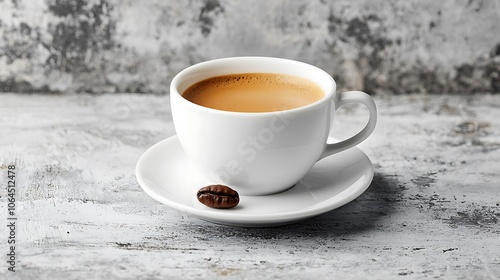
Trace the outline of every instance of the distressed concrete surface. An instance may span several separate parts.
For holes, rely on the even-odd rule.
[[[278,0],[239,1],[227,0],[180,1],[56,0],[35,1],[21,0],[0,0],[0,92],[139,92],[166,93],[171,79],[177,72],[194,63],[221,57],[243,55],[277,56],[304,61],[319,66],[334,76],[344,89],[357,89],[379,94],[409,92],[448,93],[500,92],[500,0],[397,1],[343,0],[338,1]]]
[[[359,147],[370,157],[375,167],[375,178],[367,191],[353,202],[339,209],[294,225],[263,229],[234,228],[211,224],[182,214],[156,202],[143,192],[136,182],[133,169],[139,156],[154,143],[175,134],[171,120],[168,97],[115,94],[93,96],[85,95],[27,95],[5,94],[0,97],[0,186],[6,186],[6,165],[16,164],[18,193],[17,273],[7,272],[6,245],[0,247],[0,279],[13,279],[256,279],[329,279],[333,275],[340,279],[495,279],[500,278],[500,129],[500,95],[461,96],[415,95],[377,96],[379,123],[375,133]],[[338,112],[335,127],[339,137],[348,137],[364,124],[367,112],[361,107],[344,107]],[[7,211],[6,188],[0,189],[0,212],[5,223]],[[7,229],[2,225],[0,235],[6,243]]]

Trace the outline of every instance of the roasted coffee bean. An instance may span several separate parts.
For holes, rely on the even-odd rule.
[[[237,192],[227,186],[223,185],[210,185],[200,189],[197,194],[197,199],[203,204],[211,208],[226,209],[235,207],[239,202],[239,196]]]

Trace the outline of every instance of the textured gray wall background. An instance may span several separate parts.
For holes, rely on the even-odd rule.
[[[173,75],[191,64],[220,57],[243,55],[261,55],[291,58],[317,65],[333,75],[339,84],[339,90],[360,89],[379,94],[422,92],[432,93],[453,92],[468,94],[478,92],[500,92],[500,0],[448,0],[372,1],[368,0],[310,1],[261,0],[253,1],[213,0],[191,1],[73,0],[0,0],[0,92],[133,92],[168,93],[168,86]]]

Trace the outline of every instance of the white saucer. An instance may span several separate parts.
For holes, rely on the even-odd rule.
[[[343,152],[330,156],[318,162],[301,181],[292,188],[288,190],[277,194],[265,196],[240,196],[240,202],[237,207],[230,209],[212,209],[200,203],[196,198],[196,194],[199,188],[214,183],[201,174],[197,174],[196,170],[188,161],[176,135],[158,143],[147,150],[140,158],[136,167],[136,176],[140,185],[146,193],[156,200],[174,209],[211,222],[228,225],[250,227],[259,227],[274,226],[292,223],[330,211],[350,202],[359,196],[367,189],[373,178],[374,170],[371,161],[359,148],[352,148]]]

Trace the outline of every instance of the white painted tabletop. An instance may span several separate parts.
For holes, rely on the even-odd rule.
[[[373,135],[358,147],[372,160],[376,176],[367,191],[354,201],[338,209],[296,224],[270,228],[241,228],[217,225],[177,212],[155,201],[142,191],[135,178],[134,169],[138,159],[151,145],[176,134],[171,119],[168,96],[106,94],[102,95],[44,95],[0,94],[0,210],[2,222],[0,233],[0,279],[500,279],[500,95],[449,96],[439,95],[404,95],[388,97],[375,96],[379,111],[379,123]],[[367,114],[365,108],[353,106],[340,109],[335,122],[335,137],[340,138],[354,134],[365,122]],[[15,172],[15,214],[9,215],[9,176]],[[15,240],[15,264],[8,263],[12,238]],[[8,224],[15,221],[15,231],[11,233]]]

